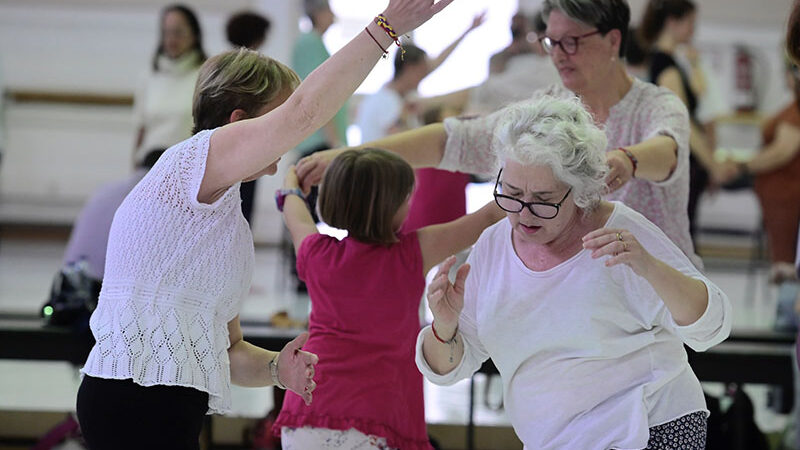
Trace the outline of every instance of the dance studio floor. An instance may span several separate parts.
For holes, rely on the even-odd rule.
[[[52,277],[59,268],[65,244],[63,238],[21,237],[6,237],[0,240],[0,313],[36,314],[47,295]],[[73,410],[75,395],[79,381],[76,369],[67,363],[34,361],[0,360],[0,412],[67,412]],[[728,293],[734,306],[734,328],[770,328],[774,319],[777,289],[766,282],[766,267],[762,264],[753,265],[748,259],[740,257],[706,258],[707,275]],[[256,251],[256,267],[252,289],[241,314],[242,319],[264,321],[277,311],[286,310],[291,318],[302,319],[308,310],[308,297],[295,293],[286,262],[277,247],[259,247]],[[430,424],[462,425],[467,424],[469,383],[463,382],[454,386],[444,388],[426,384],[426,416]],[[488,407],[483,400],[483,392],[488,392],[490,405],[498,405],[500,400],[500,383],[495,380],[491,382],[488,390],[484,391],[485,377],[479,376],[476,381],[475,424],[490,427],[508,427],[508,422],[502,410]],[[272,405],[270,388],[260,389],[236,388],[234,392],[234,416],[253,418],[263,417]],[[763,430],[775,433],[782,432],[791,420],[789,416],[776,414],[766,407],[767,388],[751,384],[746,388],[756,403],[756,420]],[[705,387],[712,393],[722,393],[722,385],[709,384]],[[740,239],[730,245],[749,245],[748,241]],[[16,345],[4,341],[1,345]]]

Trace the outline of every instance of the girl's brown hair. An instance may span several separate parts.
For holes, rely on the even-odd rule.
[[[335,158],[326,170],[319,193],[320,214],[325,223],[333,227],[347,230],[350,237],[362,242],[388,245],[397,242],[396,231],[392,225],[393,219],[399,209],[411,193],[414,183],[414,173],[410,165],[396,154],[380,149],[368,148],[361,150],[347,150]]]

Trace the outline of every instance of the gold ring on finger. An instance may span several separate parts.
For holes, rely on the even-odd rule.
[[[625,241],[622,241],[623,248],[623,252],[627,252],[628,251],[627,244]]]
[[[623,241],[623,236],[621,232],[617,232],[616,234],[617,240],[622,241]]]

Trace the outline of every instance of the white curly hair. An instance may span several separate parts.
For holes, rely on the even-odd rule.
[[[524,165],[537,165],[550,167],[555,178],[571,187],[575,205],[584,210],[591,210],[598,205],[606,191],[605,178],[608,171],[605,153],[607,139],[603,130],[596,125],[592,117],[577,97],[557,97],[550,95],[543,95],[536,98],[507,106],[502,112],[494,130],[493,150],[498,154],[500,163],[504,166],[509,159]]]

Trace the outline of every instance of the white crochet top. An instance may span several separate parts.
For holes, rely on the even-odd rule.
[[[197,202],[197,195],[205,170],[209,141],[214,130],[206,130],[168,149],[157,163],[125,199],[117,211],[110,231],[104,279],[97,308],[91,317],[90,326],[96,342],[81,372],[89,376],[114,379],[130,379],[143,386],[170,385],[191,387],[209,393],[209,413],[226,413],[230,408],[230,366],[227,350],[230,344],[227,325],[239,312],[242,300],[249,290],[254,256],[252,235],[241,212],[238,182],[211,205]]]

